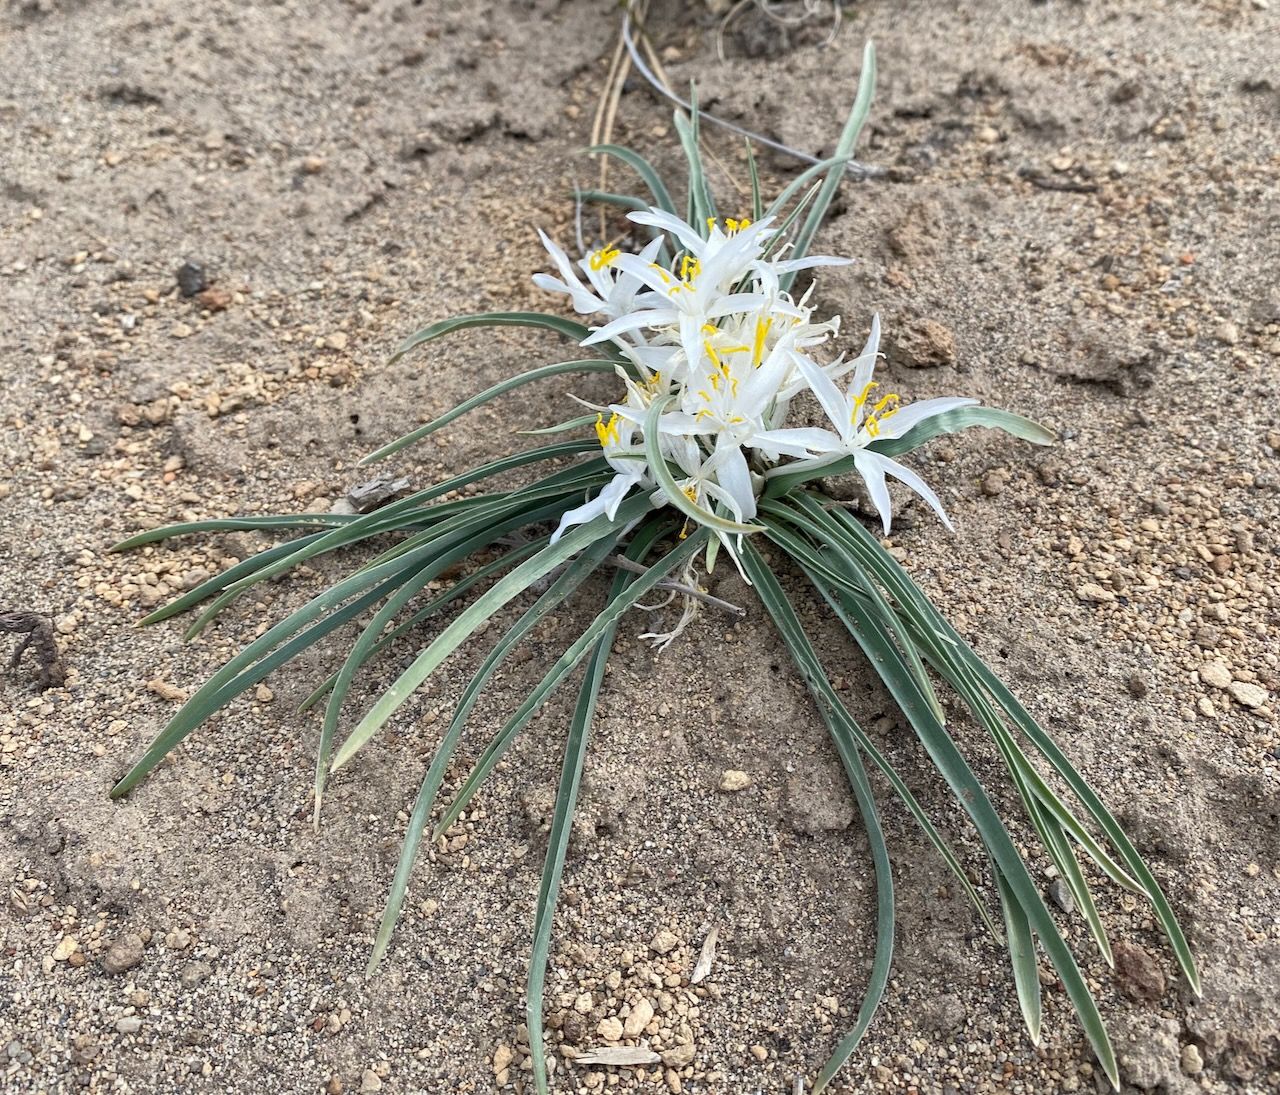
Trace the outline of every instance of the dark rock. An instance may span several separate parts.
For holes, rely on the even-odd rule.
[[[1072,913],[1075,908],[1074,898],[1068,886],[1060,879],[1056,879],[1048,886],[1048,894],[1051,900],[1064,912],[1068,914]]]
[[[188,260],[178,268],[175,275],[181,294],[188,298],[195,296],[209,287],[205,267],[199,263]]]

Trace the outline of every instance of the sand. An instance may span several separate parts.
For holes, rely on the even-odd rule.
[[[266,542],[260,536],[212,534],[120,556],[109,545],[156,523],[210,516],[327,509],[361,478],[357,458],[513,370],[565,353],[550,335],[466,333],[387,367],[389,351],[414,328],[461,311],[554,306],[528,280],[544,264],[533,226],[572,240],[571,184],[595,178],[583,147],[618,29],[613,3],[103,3],[27,0],[0,13],[0,376],[0,609],[49,616],[68,676],[41,694],[33,661],[2,682],[0,710],[0,1072],[6,1092],[415,1092],[529,1090],[522,999],[531,921],[569,700],[549,703],[460,826],[419,865],[392,952],[374,980],[363,972],[412,799],[442,725],[485,644],[459,657],[332,786],[317,835],[309,798],[318,720],[294,710],[342,650],[336,640],[202,728],[124,802],[106,792],[188,693],[261,628],[361,556],[271,585],[184,646],[184,619],[137,631],[145,611]],[[707,108],[815,154],[827,153],[852,93],[862,41],[876,38],[882,79],[863,155],[890,176],[846,187],[819,246],[860,261],[820,279],[819,308],[843,314],[851,345],[881,313],[893,386],[911,398],[965,393],[1047,422],[1064,440],[1046,451],[982,431],[937,442],[916,460],[958,523],[953,537],[906,497],[891,544],[956,625],[1020,694],[1128,825],[1187,927],[1204,975],[1203,1000],[1180,981],[1148,910],[1099,880],[1100,908],[1121,960],[1113,973],[1092,950],[1079,917],[1062,916],[1115,1039],[1126,1089],[1258,1093],[1280,1089],[1280,642],[1280,435],[1275,414],[1280,346],[1277,13],[1264,2],[999,3],[847,3],[837,41],[824,50],[825,20],[785,32],[753,8],[738,15],[716,61],[714,5],[654,4],[654,30],[673,80],[698,79]],[[875,940],[870,858],[834,750],[750,589],[721,567],[712,591],[750,609],[744,620],[709,612],[663,656],[637,638],[654,620],[624,622],[593,744],[561,902],[546,1010],[559,1091],[790,1092],[797,1073],[812,1076],[856,1012]],[[1023,1032],[1007,964],[904,811],[879,787],[899,895],[896,971],[880,1016],[833,1091],[1046,1093],[1103,1090],[1102,1077],[1047,966],[1043,1044]],[[854,712],[892,755],[994,903],[988,865],[908,731],[811,594],[792,587]],[[544,386],[474,415],[393,464],[417,486],[510,448],[513,428],[572,416],[565,390],[609,398],[600,379]],[[467,762],[583,619],[571,606],[546,623],[502,676],[459,760]],[[616,135],[675,171],[669,109],[633,76],[622,97]],[[665,1057],[645,1070],[568,1063],[653,1010],[637,1038]],[[957,716],[957,734],[1011,818],[1018,809],[989,741]],[[361,711],[421,645],[426,633],[395,647],[358,685],[350,711]],[[722,194],[744,184],[739,141],[710,133]],[[711,928],[720,940],[707,980],[689,978]],[[770,154],[763,166],[776,187],[795,166]],[[750,785],[720,790],[730,768]]]

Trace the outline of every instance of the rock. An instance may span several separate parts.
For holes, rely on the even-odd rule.
[[[164,940],[165,946],[170,949],[179,951],[187,949],[191,944],[192,940],[190,934],[184,929],[180,928],[176,928],[169,931],[165,936]]]
[[[1215,688],[1226,690],[1232,685],[1232,675],[1228,667],[1220,661],[1210,661],[1200,667],[1199,674],[1201,681]]]
[[[1228,690],[1233,699],[1244,706],[1253,709],[1261,708],[1267,703],[1268,695],[1267,690],[1256,684],[1234,680],[1229,686]]]
[[[762,1063],[766,1061],[768,1057],[768,1051],[764,1046],[757,1044],[753,1044],[749,1050],[753,1057],[758,1061]]]
[[[1069,888],[1061,879],[1056,879],[1048,886],[1048,896],[1064,913],[1071,914],[1075,908],[1074,898]]]
[[[362,1074],[359,1092],[363,1095],[381,1091],[383,1086],[381,1078],[371,1069],[365,1069]]]
[[[824,769],[817,773],[798,773],[788,778],[785,790],[785,813],[789,822],[796,831],[813,837],[828,832],[842,832],[854,822],[855,808],[852,797],[845,793],[828,771]]]
[[[927,368],[955,364],[957,352],[954,333],[946,326],[935,320],[927,318],[914,318],[906,321],[893,337],[887,349],[890,360],[911,368]]]
[[[197,303],[208,312],[221,312],[229,308],[234,299],[231,293],[226,290],[213,287],[209,287],[196,294]]]
[[[184,690],[158,677],[147,682],[147,690],[165,700],[172,702],[185,702],[187,694]]]
[[[1080,600],[1099,604],[1114,602],[1116,598],[1114,593],[1095,583],[1085,583],[1075,592]]]
[[[1129,675],[1126,682],[1126,686],[1131,696],[1138,699],[1143,698],[1149,694],[1149,685],[1143,676],[1139,673],[1135,671]]]
[[[616,1042],[622,1039],[624,1028],[623,1023],[617,1017],[609,1016],[599,1022],[597,1030],[601,1038],[608,1042]]]
[[[628,1038],[638,1038],[644,1031],[654,1017],[654,1008],[647,998],[642,997],[632,1008],[624,1023],[624,1035]]]
[[[493,1058],[493,1069],[495,1073],[500,1073],[509,1067],[514,1059],[514,1053],[512,1049],[505,1044],[500,1044],[495,1050]]]
[[[659,930],[654,936],[650,943],[650,949],[656,953],[662,955],[668,954],[678,946],[679,940],[677,936],[669,930],[664,928]]]
[[[1113,946],[1117,981],[1122,992],[1133,1000],[1142,1001],[1156,1001],[1164,995],[1166,988],[1165,975],[1158,962],[1147,950],[1139,945],[1121,940]]]
[[[724,772],[719,783],[720,790],[727,792],[735,792],[743,790],[752,784],[752,777],[745,771],[730,769]]]
[[[116,1030],[121,1034],[134,1034],[140,1031],[143,1024],[142,1019],[136,1016],[126,1016],[119,1019],[115,1024]]]
[[[1203,1071],[1204,1063],[1199,1048],[1193,1044],[1189,1044],[1183,1047],[1180,1058],[1180,1066],[1183,1072],[1190,1076],[1198,1075]]]
[[[109,946],[101,961],[103,969],[110,974],[117,975],[137,966],[142,962],[144,955],[144,943],[138,935],[130,933],[118,939]]]
[[[1007,475],[1002,471],[996,470],[989,473],[982,482],[982,490],[985,495],[995,497],[1002,493],[1007,484]]]
[[[180,975],[181,984],[188,989],[193,989],[207,980],[213,973],[212,967],[208,962],[199,961],[188,964],[182,971]]]
[[[1234,346],[1238,344],[1240,340],[1240,335],[1239,330],[1235,324],[1230,321],[1224,321],[1217,328],[1214,333],[1214,337],[1220,342],[1229,346]]]
[[[205,268],[200,263],[188,260],[178,268],[175,275],[181,294],[188,298],[195,296],[207,288],[208,284]]]
[[[325,168],[327,164],[326,160],[322,157],[313,155],[305,158],[301,164],[301,169],[304,174],[311,175],[316,175],[321,173]]]
[[[1131,1020],[1128,1037],[1116,1039],[1117,1058],[1122,1078],[1140,1089],[1159,1089],[1174,1092],[1182,1091],[1184,1082],[1179,1069],[1180,1053],[1178,1043],[1179,1024],[1175,1020],[1140,1016]]]
[[[348,344],[348,336],[345,332],[337,331],[327,336],[325,340],[326,345],[330,348],[337,351],[346,351]]]
[[[667,1067],[677,1069],[685,1067],[692,1062],[696,1054],[696,1046],[691,1042],[677,1045],[673,1048],[662,1053],[662,1061]]]
[[[956,994],[946,993],[927,999],[922,1003],[919,1014],[919,1023],[922,1028],[943,1036],[952,1036],[964,1027],[967,1011],[962,999]]]
[[[55,961],[67,961],[79,948],[79,942],[75,937],[68,935],[64,935],[55,946],[53,953],[53,957]]]

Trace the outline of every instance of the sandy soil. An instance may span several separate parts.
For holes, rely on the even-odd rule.
[[[130,531],[185,517],[327,508],[357,480],[356,458],[514,368],[562,352],[549,337],[463,336],[387,368],[387,352],[421,322],[492,307],[547,306],[528,281],[541,262],[534,224],[571,238],[570,184],[595,170],[574,152],[585,142],[618,22],[605,1],[122,4],[11,0],[0,15],[0,608],[49,614],[70,676],[41,695],[30,663],[4,683],[0,711],[0,1073],[5,1091],[426,1092],[522,1089],[521,989],[565,706],[550,704],[448,847],[421,864],[389,960],[373,982],[362,973],[415,786],[472,654],[334,785],[318,836],[308,824],[316,720],[292,712],[329,664],[316,657],[205,728],[124,803],[105,792],[188,692],[260,627],[334,571],[277,584],[187,646],[180,621],[137,632],[145,609],[244,554],[253,538],[213,535],[121,557],[105,550]],[[1103,916],[1123,955],[1116,973],[1091,954],[1080,920],[1065,917],[1116,1039],[1126,1085],[1170,1094],[1280,1090],[1280,810],[1277,364],[1280,359],[1278,14],[1262,0],[931,3],[851,2],[836,46],[820,49],[821,29],[787,34],[747,11],[715,62],[713,17],[700,5],[654,5],[672,77],[697,77],[710,108],[817,154],[827,150],[851,95],[862,40],[875,36],[883,72],[865,158],[893,169],[892,180],[848,187],[822,247],[861,261],[822,280],[821,298],[857,339],[875,309],[885,316],[893,385],[913,397],[967,393],[1051,423],[1064,442],[1043,453],[984,432],[937,444],[919,462],[959,523],[955,538],[909,506],[894,539],[918,579],[1018,690],[1125,820],[1182,914],[1203,967],[1205,998],[1190,997],[1144,909],[1101,885]],[[711,614],[661,658],[624,628],[591,760],[559,918],[548,1005],[560,1091],[790,1092],[793,1075],[820,1064],[857,1006],[873,943],[870,861],[832,749],[760,610],[739,624]],[[905,814],[885,798],[900,897],[896,974],[878,1021],[839,1091],[1059,1093],[1103,1088],[1061,992],[1048,988],[1045,1040],[1033,1048],[1021,1028],[1008,968]],[[887,702],[811,601],[802,600],[856,712],[884,742],[989,890],[985,863]],[[396,465],[417,484],[506,449],[515,424],[568,417],[555,384],[467,421]],[[564,1064],[645,998],[657,1011],[645,1037],[667,1060],[646,1072]],[[673,167],[669,110],[638,83],[622,97],[618,135]],[[571,611],[547,625],[496,688],[494,714],[511,705],[574,624]],[[1013,813],[992,749],[963,725],[958,732]],[[695,988],[687,977],[710,926],[722,939],[711,978]],[[407,643],[370,673],[356,701],[365,702],[415,650]],[[187,260],[205,267],[205,295],[182,296],[174,272]],[[710,146],[741,185],[737,142],[713,135]],[[749,605],[751,593],[726,571],[714,591]],[[750,788],[720,792],[724,768],[750,772]]]

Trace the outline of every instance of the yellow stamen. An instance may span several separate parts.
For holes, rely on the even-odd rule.
[[[694,256],[686,254],[682,258],[680,270],[680,277],[682,281],[687,284],[691,284],[693,280],[700,273],[701,267],[700,261]]]
[[[752,352],[752,365],[758,368],[761,363],[766,339],[773,322],[772,317],[757,319],[754,342]]]
[[[602,414],[598,414],[595,426],[597,436],[602,449],[611,444],[616,445],[620,443],[620,418],[616,412],[611,415],[606,425]]]
[[[612,264],[621,254],[620,248],[612,247],[605,247],[595,252],[590,256],[589,263],[591,271],[598,271]]]

